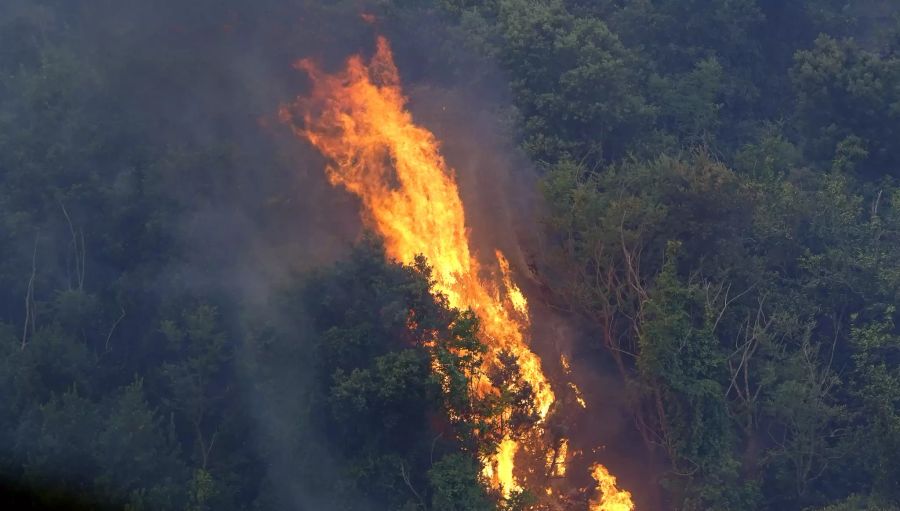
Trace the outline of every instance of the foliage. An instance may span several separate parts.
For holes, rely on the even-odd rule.
[[[854,143],[860,170],[876,177],[886,174],[894,176],[899,163],[893,149],[893,142],[900,134],[900,59],[895,55],[882,56],[862,48],[851,40],[836,40],[826,35],[817,38],[812,49],[798,52],[791,73],[797,95],[797,117],[813,158],[829,159],[849,143]]]
[[[499,367],[482,375],[478,317],[431,294],[428,261],[406,266],[386,261],[377,240],[365,240],[339,261],[320,265],[346,237],[331,212],[300,198],[321,195],[328,182],[301,179],[302,153],[266,123],[279,101],[300,90],[288,62],[307,54],[333,61],[370,42],[372,29],[392,34],[414,107],[436,76],[507,93],[513,107],[496,109],[538,169],[543,199],[539,242],[525,248],[542,298],[600,334],[575,340],[578,350],[604,346],[643,444],[633,446],[636,461],[646,452],[662,461],[643,481],[620,480],[638,496],[662,487],[660,501],[669,509],[898,509],[900,498],[900,346],[896,307],[900,285],[900,157],[900,24],[896,4],[885,0],[783,2],[771,0],[466,0],[370,2],[374,25],[359,22],[359,2],[212,1],[182,2],[8,0],[0,8],[0,475],[33,505],[102,502],[128,509],[530,509],[536,504],[526,491],[503,501],[485,492],[477,461],[536,420],[532,390],[522,382],[515,359],[498,353]],[[476,400],[470,387],[479,376],[490,379],[501,392]],[[286,255],[306,270],[295,276],[271,262]],[[296,245],[310,247],[316,258],[296,257]],[[470,64],[472,52],[489,62],[488,70]]]

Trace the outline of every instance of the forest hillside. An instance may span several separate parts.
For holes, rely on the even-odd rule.
[[[8,509],[411,511],[900,510],[900,75],[900,6],[893,0],[392,0],[316,2],[309,0],[5,0],[0,3],[0,494]]]

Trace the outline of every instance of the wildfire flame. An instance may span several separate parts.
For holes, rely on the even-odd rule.
[[[630,492],[617,489],[615,476],[611,475],[607,469],[601,465],[597,464],[592,467],[592,475],[598,484],[598,495],[589,503],[589,511],[634,511],[634,506],[632,501]]]
[[[294,65],[308,74],[312,82],[312,92],[292,105],[282,106],[280,116],[284,122],[291,122],[294,111],[303,116],[303,126],[294,126],[296,133],[310,141],[329,161],[325,171],[332,185],[340,185],[361,199],[365,222],[383,236],[388,257],[410,265],[418,254],[424,255],[433,269],[434,291],[445,295],[451,307],[473,310],[481,320],[481,339],[489,347],[484,363],[489,366],[495,363],[500,352],[508,352],[516,357],[522,377],[534,391],[536,408],[541,421],[545,419],[555,399],[554,393],[542,370],[540,358],[530,350],[525,337],[530,322],[526,297],[513,280],[508,260],[499,249],[494,253],[499,273],[486,271],[471,251],[464,209],[453,171],[439,152],[439,142],[430,131],[415,124],[401,89],[399,77],[387,39],[378,37],[374,56],[367,64],[359,54],[349,58],[343,71],[329,75],[307,58]],[[483,463],[483,474],[506,495],[521,488],[515,477],[515,458],[520,446],[519,441],[508,436],[500,442],[498,453]],[[475,392],[491,392],[490,385],[478,384]]]
[[[552,450],[547,453],[547,459],[551,475],[558,477],[563,477],[566,473],[568,458],[568,439],[563,439],[559,447],[555,452]]]

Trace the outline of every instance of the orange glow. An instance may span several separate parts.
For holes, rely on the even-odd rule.
[[[529,348],[526,338],[530,323],[527,298],[514,281],[509,262],[499,249],[486,267],[472,252],[465,212],[453,171],[440,153],[440,144],[432,133],[414,122],[401,89],[399,77],[387,40],[379,36],[375,53],[368,63],[359,54],[349,58],[343,71],[329,75],[308,59],[298,61],[295,66],[309,74],[313,85],[309,95],[281,108],[280,117],[327,158],[326,175],[333,186],[341,186],[361,200],[363,221],[382,236],[388,257],[410,265],[418,255],[424,255],[432,269],[433,291],[445,296],[451,307],[474,310],[480,321],[480,339],[489,348],[484,357],[485,370],[495,365],[501,352],[515,354],[522,377],[533,389],[541,429],[555,399],[554,393],[542,370],[540,358]],[[507,433],[499,444],[498,452],[483,462],[482,475],[506,496],[522,488],[515,476],[515,460],[520,440],[514,439]],[[472,383],[474,394],[483,396],[496,391],[484,377]],[[291,122],[295,115],[303,116],[303,126]],[[563,460],[560,473],[566,473]],[[563,459],[568,445],[564,442]]]
[[[557,477],[561,477],[565,476],[568,462],[568,439],[563,439],[559,447],[555,452],[552,450],[547,453],[547,458],[550,474]]]
[[[586,409],[587,405],[585,400],[581,391],[574,382],[570,381],[569,380],[568,385],[574,392],[576,401],[582,408]],[[571,367],[568,359],[564,354],[560,354],[560,362],[564,372],[567,376],[571,375]]]
[[[571,373],[571,368],[568,359],[565,354],[561,354],[560,357],[561,366],[562,366],[565,374],[567,374],[567,375]]]
[[[597,464],[592,467],[592,476],[597,482],[597,489],[598,495],[589,503],[589,511],[634,511],[634,506],[630,492],[617,489],[615,476],[611,475],[603,465]]]
[[[515,457],[519,447],[517,442],[508,438],[504,438],[499,447],[499,450],[494,459],[489,463],[485,464],[482,470],[482,475],[503,491],[504,495],[508,497],[511,492],[522,490],[521,486],[517,483],[514,474],[514,469]]]
[[[501,251],[496,250],[495,253],[501,272],[504,286],[507,292],[507,296],[515,311],[523,315],[526,320],[528,319],[528,314],[527,301],[524,295],[512,280],[509,263]]]
[[[579,405],[583,408],[587,408],[586,402],[580,390],[575,383],[570,381],[568,384],[575,394],[575,398]]]

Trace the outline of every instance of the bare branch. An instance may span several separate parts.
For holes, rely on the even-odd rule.
[[[753,284],[747,288],[747,289],[735,296],[730,299],[728,298],[728,294],[730,290],[731,285],[729,284],[725,291],[724,303],[721,309],[713,326],[712,331],[714,332],[719,324],[727,309],[729,305],[733,303],[745,295],[752,290],[756,286]],[[716,298],[719,297],[717,293]]]
[[[111,327],[106,338],[104,348],[105,346],[105,351],[109,352],[109,343],[114,332],[118,325],[124,318],[126,314],[124,307],[120,307],[121,311],[121,315],[117,318]]]
[[[24,350],[28,340],[29,326],[33,335],[35,327],[34,294],[34,283],[36,276],[36,259],[38,240],[38,236],[36,233],[33,250],[31,274],[28,282],[25,299],[25,317],[22,340],[20,349]]]
[[[78,291],[83,289],[85,275],[85,258],[86,252],[83,231],[76,231],[70,216],[63,202],[59,199],[57,199],[68,225],[71,237],[71,244],[74,262],[73,260],[75,271],[75,279]],[[69,284],[71,290],[71,274]]]
[[[405,465],[401,460],[400,464],[401,474],[404,481],[407,486],[420,503],[422,509],[427,509],[425,502],[419,493],[415,489],[411,483],[407,472],[405,469]]]
[[[432,442],[430,453],[430,465],[432,465],[433,467],[434,461],[433,456],[436,443],[442,436],[443,435],[442,433],[438,433],[434,438]]]

